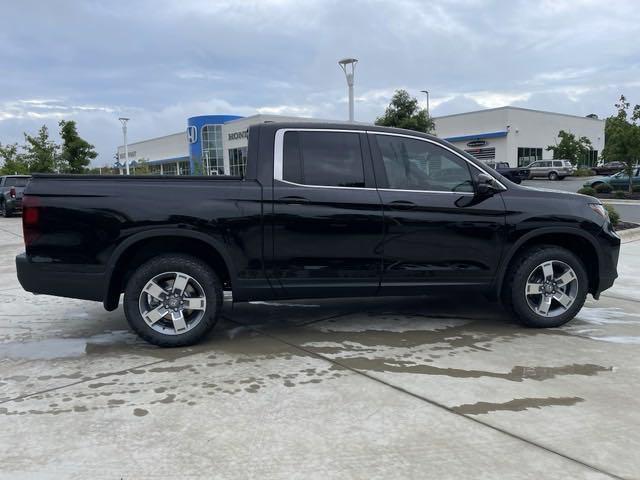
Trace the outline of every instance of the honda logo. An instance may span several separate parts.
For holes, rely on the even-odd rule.
[[[187,133],[187,138],[189,143],[192,144],[197,142],[197,130],[195,126],[188,126],[186,133]]]

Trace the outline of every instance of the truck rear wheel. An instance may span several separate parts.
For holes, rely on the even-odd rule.
[[[588,277],[582,262],[571,251],[552,245],[540,245],[532,248],[522,253],[510,268],[504,284],[506,289],[503,293],[504,305],[515,315],[519,323],[529,327],[542,328],[557,327],[573,319],[583,306],[586,299],[588,287]]]
[[[191,345],[197,343],[214,327],[222,307],[223,291],[220,281],[215,273],[210,267],[194,257],[180,254],[168,254],[155,257],[138,267],[128,281],[125,289],[124,304],[125,315],[131,328],[141,337],[150,343],[164,347],[173,347]]]

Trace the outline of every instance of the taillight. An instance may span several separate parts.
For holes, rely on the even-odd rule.
[[[40,230],[39,226],[40,218],[40,210],[39,201],[36,197],[25,195],[23,198],[22,210],[23,230],[25,246],[28,247],[40,236]]]
[[[11,187],[9,194],[11,198],[16,198],[16,191],[15,187]]]

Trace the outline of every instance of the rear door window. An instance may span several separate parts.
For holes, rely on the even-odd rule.
[[[365,187],[365,182],[362,153],[359,134],[350,132],[296,131],[291,131],[284,134],[283,153],[283,180],[304,185],[344,187]]]

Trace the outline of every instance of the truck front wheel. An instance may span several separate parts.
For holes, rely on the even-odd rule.
[[[551,245],[541,245],[529,249],[521,254],[511,266],[504,284],[503,298],[507,307],[516,317],[520,323],[526,326],[540,328],[557,327],[573,319],[585,303],[588,287],[588,276],[580,259],[567,249]]]
[[[124,308],[126,317],[131,328],[141,337],[150,343],[164,347],[172,347],[192,345],[199,341],[214,327],[222,307],[223,292],[221,283],[214,271],[206,264],[191,256],[178,254],[168,254],[153,258],[137,268],[126,284],[124,299]]]

